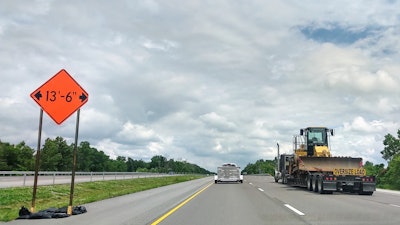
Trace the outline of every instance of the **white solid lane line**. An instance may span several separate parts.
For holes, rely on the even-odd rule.
[[[285,204],[285,206],[296,213],[301,216],[305,215],[305,214],[295,208],[288,204]]]

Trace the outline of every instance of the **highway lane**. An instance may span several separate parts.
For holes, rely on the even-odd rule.
[[[161,225],[185,225],[189,224],[196,225],[200,225],[204,224],[211,225],[219,225],[223,224],[238,225],[249,224],[249,225],[272,224],[295,224],[300,225],[309,223],[302,220],[300,216],[284,206],[284,204],[277,199],[272,198],[265,194],[265,191],[249,184],[247,181],[242,184],[238,183],[222,183],[214,184],[201,194],[164,220],[159,223]]]
[[[275,183],[272,177],[248,177],[247,182],[251,183],[256,188],[261,188],[265,190],[264,194],[273,199],[279,199],[282,203],[289,204],[304,214],[301,218],[309,224],[396,224],[400,224],[400,217],[398,216],[400,212],[400,196],[399,192],[393,192],[377,191],[371,196],[364,196],[356,194],[342,193],[338,193],[323,195],[308,191],[303,188],[297,188]]]
[[[183,224],[201,225],[224,224],[236,225],[243,224],[323,224],[333,225],[338,224],[400,224],[400,192],[377,191],[371,196],[362,196],[351,194],[335,193],[331,195],[321,195],[313,192],[309,192],[302,188],[295,188],[273,182],[273,178],[269,176],[245,176],[244,183],[213,184],[211,177],[168,186],[85,205],[89,211],[85,214],[62,219],[13,221],[5,224],[93,224],[100,225],[111,224],[115,225],[126,224],[152,224],[164,215],[169,215],[157,223],[161,225],[172,224],[176,225]]]
[[[246,176],[244,184],[219,184],[213,185],[194,199],[183,206],[177,211],[159,223],[160,225],[199,224],[308,224],[325,224],[329,225],[340,224],[389,224],[400,224],[400,196],[399,192],[388,192],[378,191],[372,196],[362,196],[353,194],[339,193],[335,193],[331,195],[321,195],[313,192],[309,192],[302,188],[297,188],[275,183],[272,177],[260,176]]]

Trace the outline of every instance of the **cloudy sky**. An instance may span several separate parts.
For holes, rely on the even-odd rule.
[[[310,126],[323,126],[335,129],[336,135],[331,138],[333,155],[358,156],[375,164],[385,162],[381,156],[384,136],[389,133],[395,135],[399,128],[400,96],[400,2],[395,0],[369,1],[344,1],[220,0],[183,1],[173,0],[115,0],[56,1],[44,0],[6,0],[0,2],[0,141],[15,144],[23,141],[36,150],[40,109],[30,94],[63,68],[89,93],[89,101],[81,108],[79,141],[87,141],[94,147],[113,157],[124,156],[147,161],[154,155],[163,155],[169,159],[184,160],[210,170],[225,162],[237,162],[242,168],[259,159],[273,159],[276,154],[276,142],[280,144],[282,152],[292,152],[292,137],[302,128]],[[42,140],[60,136],[73,143],[76,119],[75,113],[59,126],[45,113],[43,124]]]

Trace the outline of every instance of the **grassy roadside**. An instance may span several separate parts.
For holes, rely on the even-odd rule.
[[[183,176],[175,176],[148,178],[141,178],[125,180],[102,181],[94,182],[88,182],[75,184],[74,193],[74,206],[80,205],[101,200],[137,192],[181,182],[202,178],[204,176],[192,175],[187,175]],[[18,217],[18,212],[22,205],[30,209],[32,201],[32,187],[19,187],[17,188],[8,188],[0,189],[0,221],[4,222],[13,220]],[[57,208],[69,205],[70,191],[70,185],[67,184],[60,185],[40,186],[37,188],[36,201],[36,212],[51,207]]]

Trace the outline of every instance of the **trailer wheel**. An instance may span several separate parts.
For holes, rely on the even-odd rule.
[[[281,174],[282,179],[281,183],[283,184],[287,184],[286,170],[283,170],[282,172],[282,176]]]
[[[309,191],[313,191],[313,184],[312,186],[313,180],[313,176],[309,175],[307,177],[307,188]]]
[[[285,174],[284,176],[283,174],[281,183],[283,184],[287,184],[287,178]]]
[[[318,184],[319,176],[315,177],[314,178],[312,184],[313,182],[313,188],[314,192],[319,192]]]
[[[326,192],[323,190],[323,181],[321,177],[318,177],[318,193],[323,194]]]

